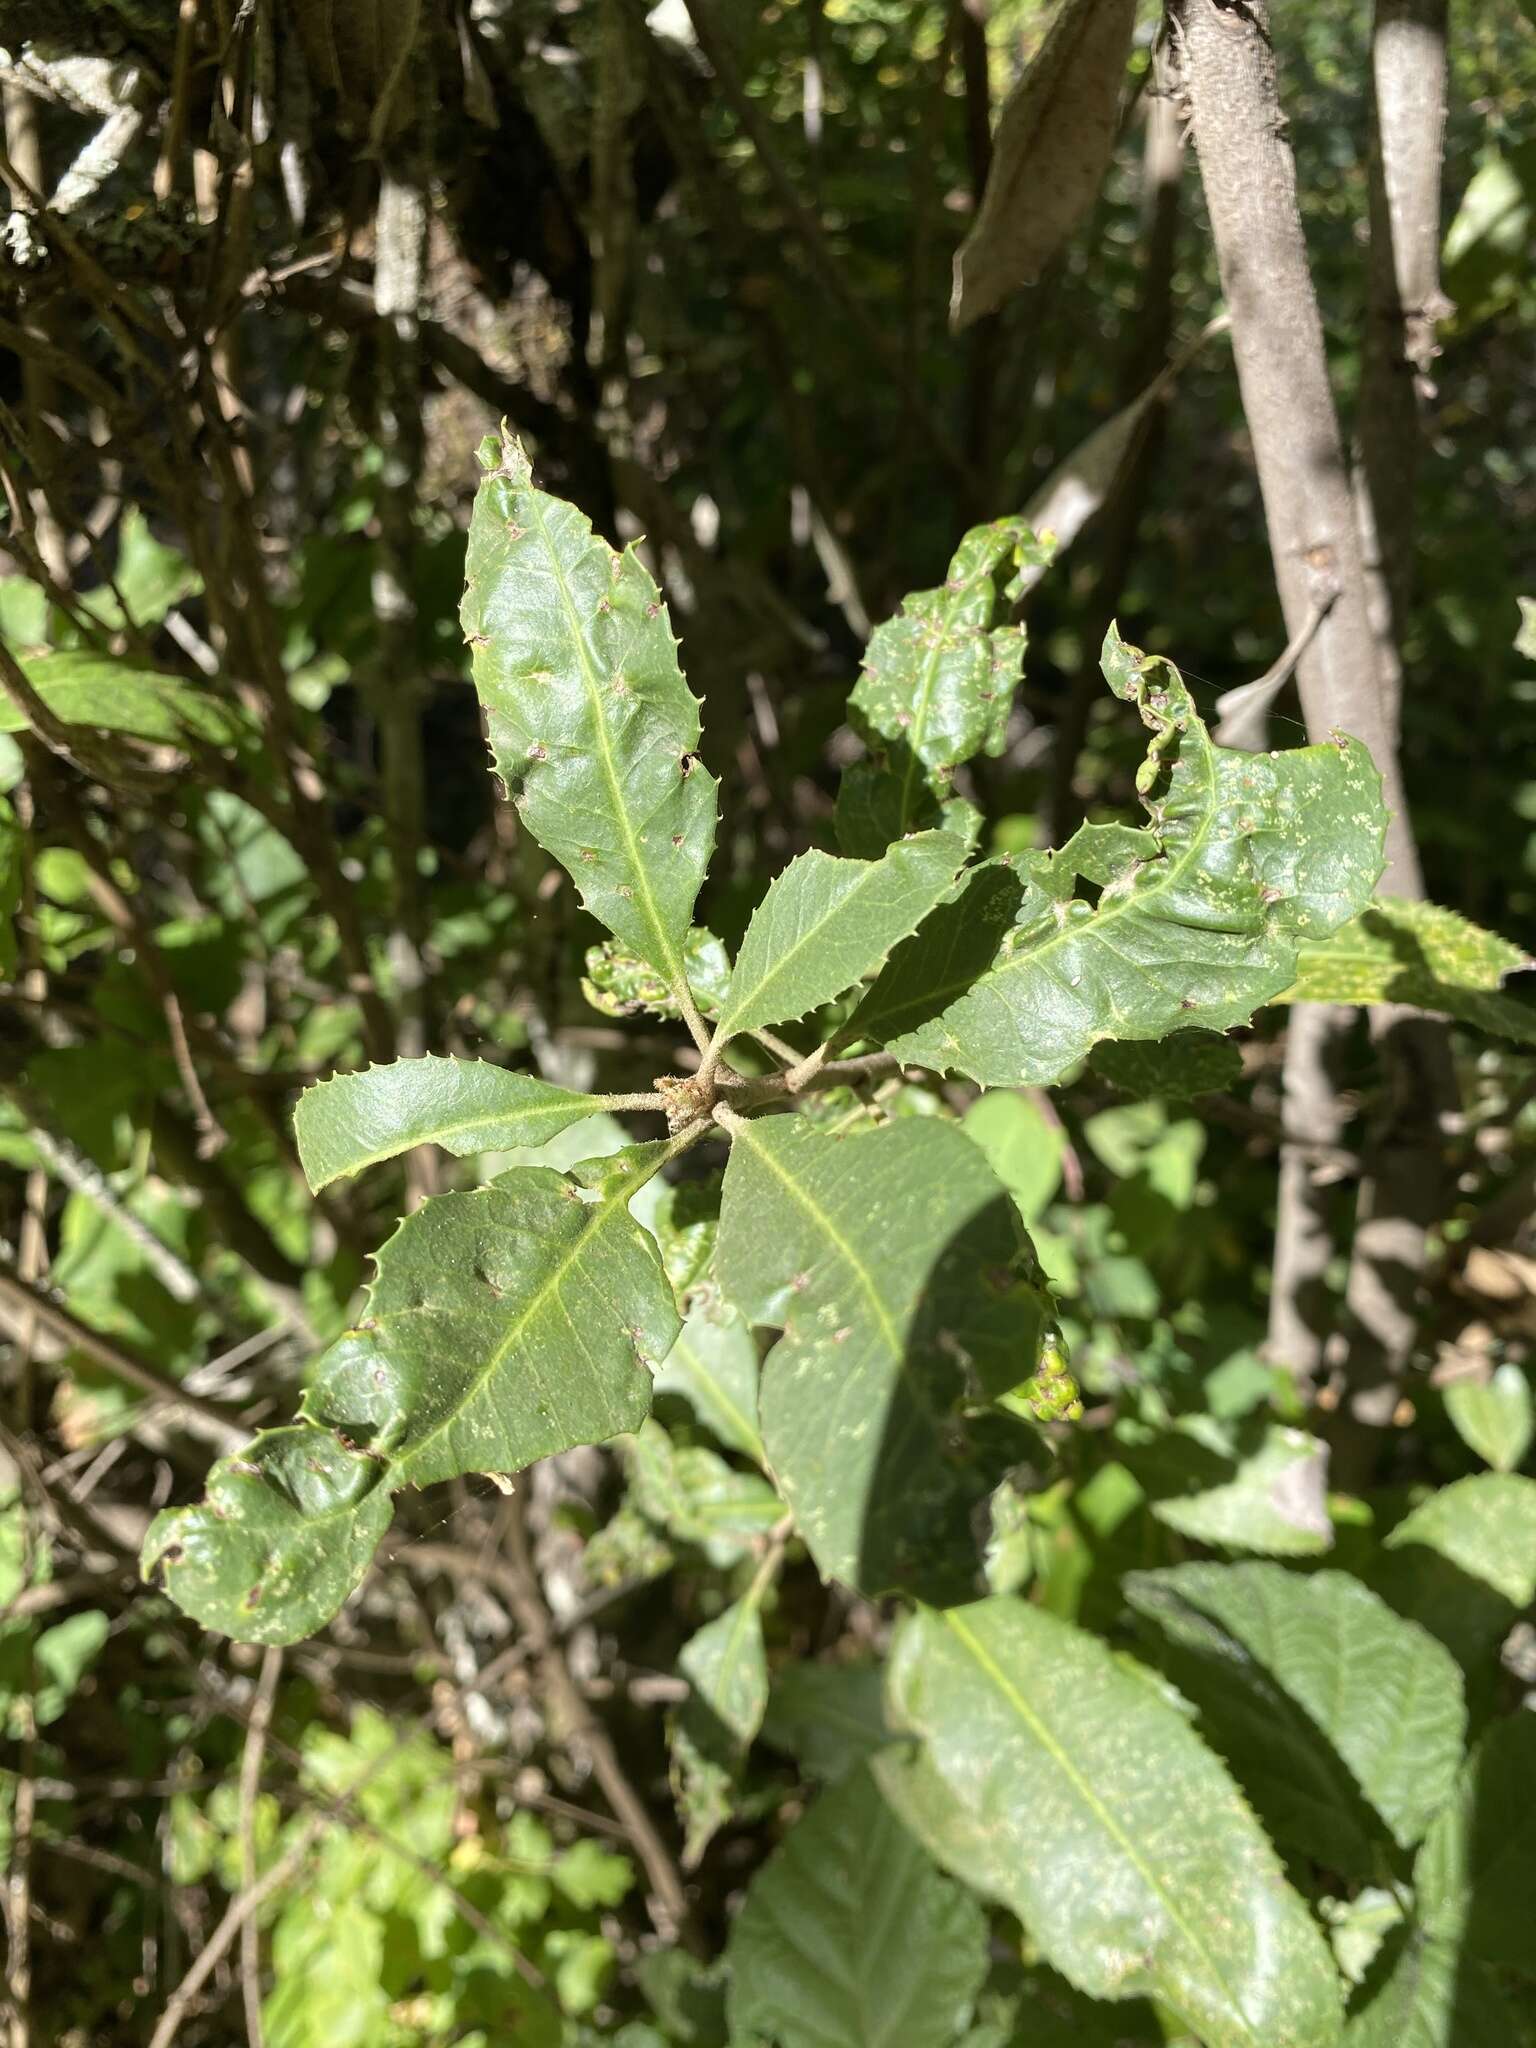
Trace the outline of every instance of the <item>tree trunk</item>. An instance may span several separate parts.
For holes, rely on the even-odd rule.
[[[1328,610],[1298,667],[1298,685],[1310,735],[1319,740],[1338,727],[1364,742],[1382,772],[1391,818],[1384,888],[1404,896],[1420,894],[1418,859],[1406,815],[1371,621],[1353,500],[1297,203],[1295,166],[1280,109],[1265,0],[1173,0],[1172,14],[1224,294],[1231,312],[1234,356],[1260,484],[1287,633],[1294,637],[1321,604]]]
[[[1445,0],[1377,0],[1372,39],[1370,234],[1365,345],[1358,421],[1355,496],[1365,558],[1368,597],[1393,743],[1398,736],[1403,688],[1401,648],[1413,586],[1422,401],[1429,395],[1435,324],[1447,309],[1438,281],[1442,155],[1446,107]],[[1416,1294],[1425,1263],[1428,1230],[1443,1213],[1448,1188],[1443,1130],[1457,1107],[1457,1086],[1446,1024],[1400,1005],[1379,1005],[1370,1012],[1370,1027],[1386,1079],[1385,1101],[1368,1140],[1346,1296],[1346,1327],[1335,1350],[1348,1361],[1348,1418],[1363,1432],[1388,1425],[1400,1399],[1400,1381],[1417,1329]]]
[[[1375,43],[1379,167],[1374,175],[1370,400],[1362,406],[1365,464],[1390,508],[1382,525],[1360,517],[1346,464],[1298,210],[1294,160],[1285,134],[1265,0],[1173,0],[1172,16],[1224,289],[1232,316],[1234,349],[1287,627],[1294,635],[1319,606],[1327,609],[1297,673],[1303,709],[1314,741],[1341,727],[1366,742],[1381,772],[1390,813],[1384,891],[1421,897],[1419,863],[1396,758],[1401,680],[1393,591],[1406,591],[1411,574],[1412,475],[1418,437],[1409,372],[1427,359],[1437,294],[1430,282],[1438,227],[1426,227],[1426,194],[1438,192],[1442,88],[1420,78],[1413,55],[1427,35],[1435,0],[1381,0]],[[1344,1374],[1351,1476],[1364,1476],[1375,1450],[1368,1434],[1390,1422],[1416,1325],[1415,1302],[1429,1223],[1440,1213],[1443,1178],[1438,1111],[1450,1100],[1451,1077],[1444,1027],[1393,1006],[1372,1014],[1372,1032],[1388,1076],[1387,1106],[1368,1145],[1342,1330],[1324,1345],[1315,1296],[1330,1247],[1310,1141],[1343,1128],[1328,1076],[1329,1043],[1341,1027],[1324,1016],[1293,1019],[1285,1082],[1289,1143],[1282,1164],[1270,1330],[1272,1353],[1307,1382],[1325,1357]]]
[[[1368,598],[1394,735],[1403,685],[1399,651],[1412,587],[1421,402],[1433,392],[1428,375],[1437,350],[1433,330],[1448,308],[1439,284],[1441,165],[1446,108],[1445,0],[1377,0],[1372,47],[1372,129],[1369,184],[1370,234],[1365,341],[1357,430],[1356,500],[1366,565]]]

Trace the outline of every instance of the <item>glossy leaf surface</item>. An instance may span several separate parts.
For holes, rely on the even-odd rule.
[[[332,1077],[305,1090],[294,1112],[295,1135],[306,1176],[315,1191],[422,1143],[434,1143],[456,1156],[541,1144],[565,1128],[602,1109],[595,1099],[482,1061],[428,1056]]]
[[[477,689],[485,708],[495,763],[530,833],[572,874],[584,905],[675,990],[686,984],[685,947],[695,897],[714,843],[716,784],[694,757],[700,736],[699,707],[682,676],[665,604],[633,548],[619,554],[598,538],[577,508],[536,489],[521,445],[505,434],[481,447],[487,474],[476,497],[467,553],[467,579],[461,614]]]
[[[1536,1004],[1503,990],[1508,978],[1531,968],[1531,958],[1510,942],[1437,905],[1381,897],[1321,943],[1307,945],[1299,956],[1297,980],[1281,1000],[1362,1004],[1397,1002],[1440,1012],[1491,1033],[1525,1043],[1536,1043]]]
[[[891,845],[881,858],[869,861],[843,860],[815,850],[798,856],[772,883],[747,928],[718,1020],[721,1037],[796,1019],[844,992],[881,964],[895,943],[909,935],[950,889],[966,855],[963,842],[946,833],[925,832]]]
[[[1378,776],[1362,746],[1347,739],[1269,756],[1215,748],[1176,669],[1125,645],[1111,627],[1102,663],[1114,693],[1135,704],[1153,739],[1137,780],[1151,819],[1145,828],[1088,823],[1058,853],[1000,857],[898,949],[851,1021],[849,1034],[871,1036],[905,1059],[992,1085],[1038,1085],[1056,1080],[1103,1039],[1150,1040],[1190,1026],[1219,1030],[1241,1023],[1293,982],[1300,944],[1323,937],[1363,907],[1380,872],[1385,821]]]
[[[942,587],[908,595],[896,616],[875,628],[849,702],[850,716],[875,756],[844,771],[835,813],[840,844],[850,853],[873,858],[888,844],[919,828],[943,824],[957,830],[974,810],[953,795],[953,771],[978,754],[996,756],[1002,748],[1027,639],[1022,625],[993,625],[999,568],[1013,561],[1023,573],[1040,574],[1053,552],[1021,519],[1004,519],[970,530],[954,553]]]
[[[1172,2009],[1209,2048],[1324,2048],[1340,2036],[1340,1985],[1325,1944],[1300,1897],[1287,1885],[1273,1850],[1222,1765],[1154,1686],[1118,1665],[1105,1645],[1022,1600],[998,1597],[946,1613],[920,1612],[900,1625],[892,1650],[888,1694],[893,1720],[918,1740],[915,1757],[894,1749],[876,1762],[882,1785],[942,1861],[1015,1911],[1052,1966],[1095,1998],[1154,1997]]]
[[[635,1178],[621,1175],[594,1201],[548,1168],[521,1168],[480,1191],[443,1195],[408,1217],[380,1253],[364,1317],[321,1355],[305,1394],[298,1426],[267,1433],[213,1469],[205,1502],[159,1515],[146,1540],[144,1563],[195,1618],[238,1639],[284,1643],[314,1632],[357,1582],[389,1518],[389,1494],[466,1473],[513,1474],[543,1455],[635,1430],[650,1405],[651,1367],[672,1346],[679,1323],[653,1241],[627,1212]]]

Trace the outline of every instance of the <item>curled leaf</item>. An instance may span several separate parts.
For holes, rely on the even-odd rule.
[[[951,321],[957,331],[1000,305],[1019,286],[1031,283],[1083,218],[1097,194],[1112,152],[1122,83],[1135,20],[1136,0],[1063,0],[1044,41],[1005,104],[995,137],[992,163],[977,219],[956,256]]]

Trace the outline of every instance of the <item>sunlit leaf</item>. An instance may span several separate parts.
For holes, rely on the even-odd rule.
[[[1416,1625],[1399,1617],[1361,1582],[1335,1570],[1303,1574],[1265,1562],[1231,1565],[1196,1563],[1127,1575],[1124,1592],[1134,1610],[1156,1625],[1184,1655],[1173,1675],[1198,1706],[1208,1702],[1200,1677],[1208,1670],[1216,1680],[1205,1729],[1241,1780],[1258,1734],[1257,1761],[1276,1777],[1307,1771],[1295,1752],[1329,1744],[1401,1847],[1412,1847],[1448,1796],[1461,1761],[1466,1718],[1460,1673],[1448,1652]],[[1240,1725],[1221,1710],[1236,1683],[1254,1709]]]
[[[893,1721],[917,1739],[916,1751],[888,1750],[874,1765],[883,1790],[943,1863],[1015,1912],[1045,1958],[1081,1989],[1100,1999],[1152,1996],[1176,2013],[1208,2048],[1325,2048],[1340,2037],[1340,1985],[1325,1943],[1249,1809],[1217,1759],[1156,1688],[1120,1666],[1104,1644],[1022,1600],[1001,1597],[941,1613],[922,1611],[900,1624],[892,1649],[888,1693]]]
[[[584,905],[676,991],[686,982],[685,948],[694,902],[714,840],[716,784],[696,759],[700,711],[679,670],[667,607],[632,547],[619,554],[598,538],[576,507],[535,489],[524,450],[507,432],[482,444],[481,460],[488,472],[477,494],[469,538],[462,617],[496,764],[528,830],[572,874]]]
[[[1498,1472],[1510,1472],[1521,1464],[1536,1432],[1536,1409],[1528,1377],[1518,1365],[1507,1363],[1497,1367],[1486,1382],[1466,1380],[1454,1383],[1445,1389],[1445,1408],[1456,1430],[1468,1447]]]
[[[1296,983],[1278,1000],[1360,1004],[1394,1002],[1443,1013],[1487,1032],[1536,1045],[1536,1005],[1504,990],[1508,977],[1532,969],[1532,958],[1515,945],[1448,910],[1422,902],[1381,897],[1320,943],[1309,943],[1300,950]]]
[[[1469,1577],[1483,1582],[1518,1608],[1536,1599],[1536,1480],[1521,1476],[1491,1473],[1475,1475],[1438,1490],[1394,1527],[1386,1540],[1389,1549],[1423,1545],[1437,1553]]]
[[[1011,562],[1019,566],[1010,597],[1022,576],[1041,573],[1053,552],[1019,519],[1003,519],[966,533],[939,588],[909,594],[897,615],[874,629],[849,704],[850,719],[868,742],[875,756],[844,771],[836,811],[839,841],[847,852],[869,858],[918,828],[942,825],[962,833],[975,810],[953,794],[954,771],[977,754],[1000,754],[1026,645],[1023,625],[993,625],[998,569]]]
[[[428,1056],[333,1077],[306,1089],[294,1111],[295,1133],[305,1174],[315,1191],[420,1144],[433,1143],[457,1156],[538,1144],[602,1108],[597,1100],[482,1061]]]
[[[38,696],[58,721],[173,746],[195,740],[217,745],[229,744],[239,733],[243,721],[232,704],[222,700],[210,686],[85,651],[58,651],[19,657],[20,665]],[[0,732],[26,731],[29,722],[26,710],[0,686]]]
[[[206,1502],[158,1515],[145,1540],[144,1565],[197,1620],[242,1640],[288,1643],[314,1631],[357,1583],[389,1518],[391,1493],[466,1473],[512,1474],[543,1455],[635,1430],[650,1406],[651,1368],[674,1342],[679,1322],[654,1243],[627,1210],[636,1177],[617,1175],[594,1201],[549,1168],[521,1168],[479,1191],[442,1195],[407,1218],[380,1253],[364,1316],[320,1357],[305,1393],[299,1425],[263,1434],[213,1468]]]
[[[838,996],[882,964],[893,945],[910,934],[950,889],[966,855],[963,842],[946,833],[926,831],[895,843],[874,861],[842,860],[814,850],[798,856],[772,883],[747,928],[720,1012],[718,1028],[722,1038],[797,1018]]]
[[[1299,947],[1321,938],[1364,907],[1380,871],[1385,823],[1378,776],[1362,746],[1348,739],[1266,756],[1214,747],[1175,668],[1123,644],[1112,626],[1104,644],[1104,671],[1116,694],[1135,704],[1153,737],[1137,781],[1151,818],[1147,827],[1087,824],[1057,853],[999,857],[896,951],[848,1026],[849,1035],[875,1038],[905,1059],[994,1085],[1042,1084],[1058,1079],[1102,1039],[1154,1040],[1190,1026],[1218,1030],[1242,1023],[1294,981]]]
[[[669,1728],[674,1781],[685,1824],[685,1862],[692,1867],[734,1807],[733,1791],[747,1750],[760,1727],[768,1699],[768,1677],[759,1595],[754,1589],[689,1638],[678,1658],[679,1668],[691,1689]]]

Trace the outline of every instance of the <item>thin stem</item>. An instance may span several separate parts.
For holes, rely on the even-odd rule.
[[[760,1029],[749,1034],[787,1068],[796,1067],[801,1061],[803,1056],[798,1049],[772,1032]]]
[[[621,1762],[610,1739],[581,1692],[560,1647],[529,1549],[519,1493],[508,1523],[509,1575],[502,1582],[523,1635],[533,1645],[555,1713],[590,1756],[593,1771],[617,1818],[622,1822],[645,1869],[652,1893],[661,1910],[660,1934],[677,1938],[696,1955],[705,1953],[679,1868]]]
[[[593,1098],[596,1105],[603,1110],[611,1112],[665,1112],[667,1105],[664,1097],[656,1091],[601,1095]]]
[[[239,1822],[242,1888],[251,1890],[257,1881],[256,1814],[263,1760],[283,1661],[283,1649],[271,1646],[265,1650],[243,1750],[239,1786]],[[263,2048],[260,1982],[260,1929],[254,1916],[248,1916],[241,1928],[241,1984],[249,2048]]]
[[[714,1040],[698,1009],[690,989],[683,981],[673,991],[678,1002],[680,1017],[707,1064]]]
[[[782,1074],[721,1082],[718,1092],[734,1110],[756,1108],[771,1101],[879,1077],[900,1074],[904,1063],[891,1053],[877,1052],[840,1060],[827,1060],[825,1045],[794,1069]]]
[[[830,1041],[816,1048],[808,1055],[794,1064],[783,1077],[785,1089],[792,1094],[799,1092],[809,1085],[820,1073],[825,1066],[830,1049]]]
[[[285,1854],[275,1862],[262,1878],[233,1897],[216,1928],[172,1994],[150,2039],[149,2048],[170,2048],[201,1989],[246,1924],[257,1913],[266,1900],[289,1883],[301,1867],[330,1816],[317,1811],[305,1821]]]
[[[155,1399],[185,1410],[189,1426],[226,1449],[245,1441],[247,1433],[222,1407],[179,1386],[77,1319],[43,1289],[23,1279],[14,1269],[0,1267],[0,1299],[28,1312],[68,1346],[79,1351],[116,1378]]]

